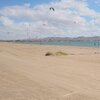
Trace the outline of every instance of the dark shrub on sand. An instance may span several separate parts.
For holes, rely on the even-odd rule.
[[[67,55],[67,53],[60,51],[59,52],[51,53],[52,52],[48,52],[44,55],[47,56],[60,56]]]
[[[44,55],[47,56],[54,56],[54,54],[50,52],[48,52]]]

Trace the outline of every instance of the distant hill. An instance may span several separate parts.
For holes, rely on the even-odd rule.
[[[98,36],[94,37],[79,37],[75,38],[63,37],[65,38],[59,37],[49,37],[42,40],[49,41],[100,41],[100,37],[96,37]]]
[[[100,36],[96,36],[94,37],[78,37],[74,38],[66,37],[49,37],[41,39],[30,39],[16,40],[0,40],[0,41],[7,42],[47,42],[60,41],[100,41]]]

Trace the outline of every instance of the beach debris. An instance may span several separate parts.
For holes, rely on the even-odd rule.
[[[68,55],[67,53],[60,51],[59,51],[54,54],[57,56]]]
[[[47,56],[62,56],[69,55],[67,53],[60,51],[54,53],[50,52],[48,52],[44,55]]]
[[[47,56],[54,56],[54,54],[50,52],[48,52],[44,55]]]
[[[100,52],[94,52],[94,54],[100,54]]]

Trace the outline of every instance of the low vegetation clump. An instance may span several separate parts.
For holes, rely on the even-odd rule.
[[[56,52],[55,55],[58,56],[67,55],[67,53],[60,51],[58,52]]]
[[[44,55],[47,56],[54,56],[54,54],[50,52],[48,52]]]
[[[69,55],[67,53],[60,51],[54,53],[50,52],[48,52],[44,55],[47,56],[60,56]]]

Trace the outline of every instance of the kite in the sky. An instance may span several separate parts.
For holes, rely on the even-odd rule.
[[[51,7],[48,9],[54,11],[56,10],[52,7]]]
[[[10,34],[10,32],[7,32],[7,34]]]

